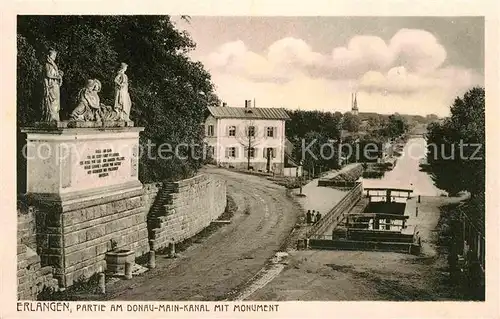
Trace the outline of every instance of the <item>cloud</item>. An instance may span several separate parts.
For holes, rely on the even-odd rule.
[[[357,90],[371,92],[380,92],[384,94],[402,94],[406,95],[415,93],[439,90],[455,95],[461,94],[470,87],[483,84],[482,77],[477,73],[472,70],[456,67],[448,67],[435,70],[431,73],[423,74],[410,72],[403,66],[391,68],[386,74],[375,71],[369,71],[362,76],[358,82]]]
[[[346,47],[340,47],[333,49],[330,62],[328,60],[328,64],[334,71],[357,75],[361,74],[369,70],[382,70],[389,66],[393,59],[393,54],[389,49],[386,44],[381,38],[373,36],[356,36],[351,39]]]
[[[446,50],[431,33],[423,30],[409,29],[400,29],[387,43],[379,37],[362,35],[351,38],[346,46],[333,48],[331,54],[327,55],[316,52],[303,40],[291,37],[284,38],[273,43],[268,48],[266,54],[261,55],[249,50],[241,40],[223,44],[214,52],[209,55],[206,61],[209,68],[223,72],[231,73],[261,81],[279,80],[281,82],[292,79],[299,72],[313,77],[337,79],[350,79],[357,78],[369,71],[387,72],[389,68],[396,65],[405,67],[408,71],[418,73],[428,73],[438,68],[446,60]]]
[[[303,40],[289,37],[277,41],[270,45],[268,49],[267,58],[270,63],[287,66],[292,66],[305,67],[324,63],[324,58],[321,54],[314,52],[310,46]]]
[[[401,29],[390,39],[389,49],[392,53],[396,62],[410,70],[416,72],[429,72],[439,67],[446,60],[446,50],[431,33],[423,30],[407,29]]]
[[[317,52],[304,40],[291,37],[281,39],[273,43],[262,53],[252,52],[241,40],[225,43],[201,60],[210,71],[223,99],[236,99],[237,94],[250,94],[259,96],[269,103],[277,105],[291,104],[304,106],[309,103],[318,106],[329,107],[333,101],[340,103],[342,108],[349,108],[349,95],[354,90],[364,92],[372,98],[364,102],[373,105],[387,105],[387,96],[393,96],[399,104],[418,108],[407,112],[421,111],[414,101],[421,100],[430,105],[439,105],[444,112],[455,96],[461,94],[471,86],[483,84],[483,76],[472,70],[450,65],[443,67],[447,55],[446,50],[432,33],[423,30],[411,29],[400,29],[387,42],[378,36],[362,35],[354,36],[343,46],[333,48],[330,54]],[[413,98],[413,103],[403,100]],[[245,99],[240,95],[239,100]]]
[[[222,45],[214,52],[209,55],[206,60],[206,64],[209,70],[216,72],[220,72],[246,78],[256,82],[270,82],[283,83],[290,79],[285,72],[279,70],[279,66],[275,63],[273,63],[264,57],[249,50],[241,40],[227,43]]]

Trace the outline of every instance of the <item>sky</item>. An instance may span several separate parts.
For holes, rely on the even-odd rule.
[[[178,28],[189,33],[198,47],[190,54],[193,59],[201,61],[210,73],[218,96],[230,106],[244,106],[244,100],[255,100],[256,107],[284,107],[288,109],[335,111],[346,112],[350,110],[352,93],[356,91],[359,112],[395,113],[424,115],[433,113],[442,116],[447,116],[454,99],[476,85],[484,86],[484,19],[479,17],[243,17],[191,16],[189,23],[176,17],[174,20]]]

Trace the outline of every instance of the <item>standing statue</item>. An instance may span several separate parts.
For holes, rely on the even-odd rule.
[[[63,72],[59,70],[55,62],[58,53],[54,50],[50,50],[45,65],[45,71],[43,83],[44,89],[44,93],[42,105],[42,121],[60,121],[59,113],[60,109],[60,88],[62,81]]]
[[[131,101],[128,90],[128,78],[125,72],[127,69],[127,64],[121,62],[121,65],[117,75],[114,80],[115,84],[115,99],[114,110],[120,114],[120,119],[126,121],[130,121],[130,117]]]
[[[70,116],[72,120],[81,121],[93,121],[97,120],[96,116],[101,107],[100,100],[98,93],[101,89],[101,84],[99,80],[95,79],[91,79],[87,81],[86,86],[79,91],[78,98],[78,105],[73,111]]]

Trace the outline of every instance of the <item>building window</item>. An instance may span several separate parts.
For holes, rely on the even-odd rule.
[[[236,148],[234,147],[230,147],[226,148],[226,157],[230,157],[235,158],[236,156]]]
[[[250,137],[254,137],[255,135],[255,126],[249,126],[248,129],[248,136]]]
[[[215,154],[215,147],[213,146],[208,146],[207,151],[208,158],[209,157],[213,157]]]
[[[276,128],[274,127],[267,127],[266,132],[267,130],[267,137],[275,137],[276,133],[274,132],[276,132]]]
[[[207,130],[207,136],[214,136],[214,125],[208,125]]]
[[[234,126],[230,126],[229,129],[228,135],[231,136],[235,136],[236,134],[236,127]]]
[[[271,158],[275,158],[276,156],[276,148],[264,148],[264,150],[263,154],[264,158],[268,158],[268,153]]]
[[[249,156],[250,158],[254,158],[255,156],[256,151],[255,148],[251,147],[249,150],[246,146],[245,149],[245,157],[249,158],[247,157]]]

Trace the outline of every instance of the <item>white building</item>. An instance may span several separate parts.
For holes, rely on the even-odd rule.
[[[220,166],[243,169],[251,169],[264,172],[272,171],[279,175],[283,173],[285,150],[285,120],[291,119],[283,108],[261,108],[251,107],[251,101],[245,101],[245,107],[228,107],[224,105],[219,107],[208,107],[209,113],[205,121],[205,140],[216,164]]]

